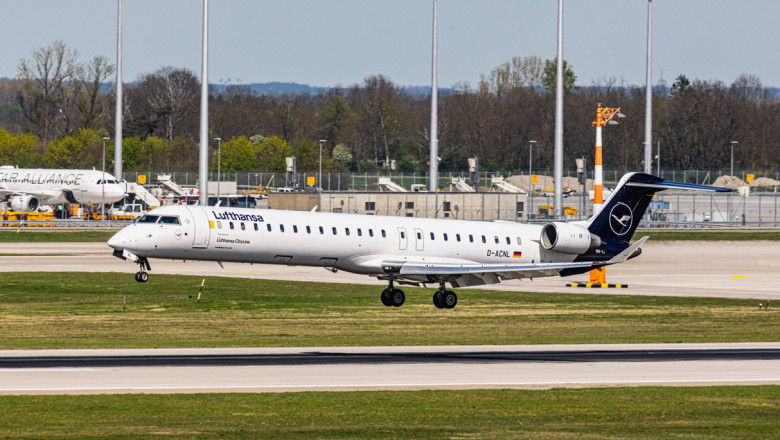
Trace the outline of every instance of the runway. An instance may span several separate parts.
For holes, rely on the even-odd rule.
[[[13,350],[0,352],[0,394],[200,393],[205,392],[276,392],[314,390],[376,390],[522,388],[662,385],[668,386],[780,384],[780,343],[755,343],[751,344],[675,344],[540,346],[354,347],[315,347],[293,348],[90,350]]]
[[[611,283],[629,284],[627,289],[579,289],[567,287],[567,283],[587,281],[587,274],[564,278],[554,277],[520,281],[515,280],[479,287],[491,290],[576,293],[711,297],[765,299],[780,299],[780,247],[776,242],[760,241],[726,242],[648,242],[642,248],[643,252],[640,256],[625,263],[607,267],[607,280]],[[20,271],[91,272],[125,272],[130,278],[137,269],[133,264],[113,257],[110,248],[103,243],[2,243],[0,247],[0,272]],[[265,279],[381,285],[386,283],[369,277],[341,272],[335,274],[318,267],[224,263],[224,269],[214,262],[151,260],[151,278],[156,274],[178,274],[200,276],[217,276]],[[367,292],[378,294],[381,288],[367,288]]]
[[[312,390],[370,390],[585,387],[594,386],[780,384],[780,343],[749,344],[686,344],[537,346],[375,347],[244,349],[103,350],[0,351],[0,394],[194,393],[199,392],[282,392]],[[629,284],[629,289],[577,289],[566,287],[569,282],[585,281],[585,277],[546,278],[489,285],[484,289],[519,291],[641,295],[694,296],[765,299],[780,299],[780,246],[773,242],[648,242],[637,259],[607,269],[608,282]],[[104,243],[4,243],[0,245],[0,271],[123,272],[131,278],[137,267],[114,257]],[[224,269],[215,263],[151,260],[152,274],[175,274],[365,284],[367,294],[377,294],[384,283],[368,277],[339,272],[335,274],[319,268],[224,263]]]

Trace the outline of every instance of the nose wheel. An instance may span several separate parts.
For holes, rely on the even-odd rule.
[[[147,270],[151,270],[148,260],[144,257],[138,259],[139,268],[139,272],[135,273],[135,281],[144,283],[148,281],[149,277]]]

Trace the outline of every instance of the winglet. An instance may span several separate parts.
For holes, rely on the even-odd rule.
[[[609,260],[607,264],[615,264],[624,262],[633,255],[636,250],[650,237],[648,236],[644,236],[638,240],[632,245],[627,248],[622,252]]]

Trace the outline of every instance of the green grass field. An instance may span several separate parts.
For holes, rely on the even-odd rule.
[[[459,306],[450,310],[436,309],[432,304],[432,289],[406,288],[407,302],[402,308],[385,308],[379,301],[380,286],[311,283],[208,277],[201,302],[195,300],[203,277],[153,275],[148,283],[137,283],[129,273],[4,273],[0,280],[0,349],[176,347],[313,346],[468,344],[534,344],[780,341],[780,308],[758,309],[758,300],[658,297],[580,294],[553,294],[459,289]]]
[[[47,231],[24,229],[18,230],[14,228],[6,228],[0,231],[0,243],[17,242],[105,242],[116,233],[116,230],[69,230]]]
[[[753,387],[658,387],[524,390],[341,392],[310,392],[275,394],[110,395],[76,396],[0,396],[0,437],[16,439],[81,439],[90,438],[113,439],[260,439],[341,438],[360,439],[687,439],[780,439],[780,386],[757,386]]]

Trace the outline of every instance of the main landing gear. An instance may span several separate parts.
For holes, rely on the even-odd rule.
[[[389,307],[399,307],[403,305],[405,301],[405,295],[403,291],[393,287],[393,280],[390,280],[387,288],[382,291],[381,296],[382,304]],[[436,307],[440,309],[451,309],[455,307],[457,303],[457,296],[455,292],[446,290],[444,283],[442,282],[438,291],[433,296],[433,302]]]
[[[147,282],[149,278],[149,274],[146,271],[151,269],[147,259],[148,258],[142,257],[138,259],[139,268],[139,272],[135,273],[135,281],[144,283]]]
[[[388,306],[399,307],[403,305],[405,301],[405,296],[404,292],[400,289],[394,288],[392,278],[389,282],[389,286],[381,293],[381,300],[384,306]]]
[[[433,296],[433,302],[436,307],[441,309],[446,308],[450,309],[454,308],[457,303],[457,295],[452,291],[447,291],[443,282],[442,282],[439,289]]]

